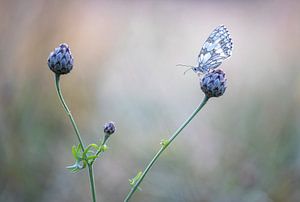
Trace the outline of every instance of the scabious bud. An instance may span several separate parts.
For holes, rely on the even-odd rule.
[[[200,85],[202,90],[208,98],[213,97],[218,97],[224,94],[225,91],[227,86],[226,87],[226,82],[227,80],[225,74],[225,72],[220,69],[216,69],[209,72],[202,77],[204,78],[200,78]]]
[[[69,46],[65,43],[62,44],[61,44],[52,52],[51,52],[48,58],[48,65],[51,70],[55,73],[60,75],[61,74],[66,74],[70,72],[72,70],[73,66],[73,57],[70,50]]]
[[[104,133],[109,136],[110,135],[114,133],[116,129],[114,122],[110,121],[110,122],[104,124]]]

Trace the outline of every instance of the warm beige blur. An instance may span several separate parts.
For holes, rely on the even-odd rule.
[[[73,175],[64,168],[73,163],[71,147],[77,140],[55,92],[53,73],[47,68],[47,56],[61,42],[69,43],[75,60],[75,67],[70,74],[62,77],[61,83],[65,97],[77,121],[86,143],[97,142],[102,136],[102,125],[111,119],[117,126],[117,133],[112,136],[108,144],[109,149],[95,165],[96,185],[99,202],[113,202],[122,201],[130,188],[127,180],[144,168],[159,148],[160,140],[168,137],[187,117],[203,98],[197,77],[192,71],[183,76],[184,68],[174,66],[179,63],[195,65],[200,48],[212,30],[220,24],[226,24],[234,41],[233,55],[220,66],[227,73],[228,87],[224,96],[210,101],[153,168],[142,184],[142,192],[135,194],[132,201],[155,202],[163,201],[238,202],[300,202],[300,83],[298,55],[300,46],[300,3],[289,1],[231,1],[226,3],[222,1],[161,1],[156,3],[148,1],[59,1],[0,1],[0,201],[7,202],[72,202],[90,201],[88,176],[86,171]]]

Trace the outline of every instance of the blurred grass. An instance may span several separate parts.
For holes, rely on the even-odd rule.
[[[158,162],[142,185],[143,191],[133,196],[133,201],[174,201],[253,202],[296,202],[300,200],[298,189],[300,182],[299,122],[300,81],[297,55],[300,44],[298,38],[300,31],[298,2],[270,1],[230,1],[226,2],[218,1],[168,1],[164,2],[138,1],[115,2],[92,1],[0,1],[0,176],[0,201],[12,202],[19,201],[89,201],[89,185],[86,171],[76,175],[69,173],[64,167],[72,162],[71,146],[77,143],[70,124],[57,98],[53,81],[53,74],[47,69],[46,60],[51,50],[62,42],[68,42],[75,58],[75,67],[71,74],[62,78],[62,88],[67,101],[78,123],[86,143],[91,143],[102,137],[102,124],[109,120],[117,122],[118,132],[109,142],[110,149],[95,165],[96,184],[99,201],[121,201],[129,189],[128,180],[144,167],[159,147],[159,141],[169,136],[193,110],[202,98],[197,77],[192,73],[182,76],[184,69],[175,66],[178,62],[194,65],[199,49],[211,30],[219,24],[225,24],[231,32],[234,42],[233,56],[222,65],[228,76],[228,89],[223,97],[211,100],[208,104]]]

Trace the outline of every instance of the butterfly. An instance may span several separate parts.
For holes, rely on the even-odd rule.
[[[189,66],[190,67],[187,71],[191,69],[196,73],[201,74],[199,75],[204,74],[208,72],[213,69],[217,68],[225,59],[231,56],[233,47],[233,43],[229,33],[227,29],[224,25],[221,25],[214,29],[205,42],[198,56],[198,65],[197,67]],[[178,65],[181,66],[188,66],[186,65]]]

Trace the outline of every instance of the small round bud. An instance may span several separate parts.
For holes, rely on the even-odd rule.
[[[55,73],[60,75],[61,74],[66,74],[70,72],[72,70],[73,66],[73,57],[70,50],[69,46],[65,43],[62,44],[61,44],[56,48],[55,48],[53,52],[51,52],[48,58],[48,65],[51,70]]]
[[[114,133],[116,129],[114,122],[110,121],[110,122],[104,124],[104,133],[108,135],[110,135]]]
[[[225,74],[225,72],[220,69],[216,69],[209,72],[202,77],[204,78],[200,78],[200,85],[202,90],[208,98],[213,97],[218,97],[224,94],[225,91],[227,86],[226,87],[226,82],[227,80]]]

